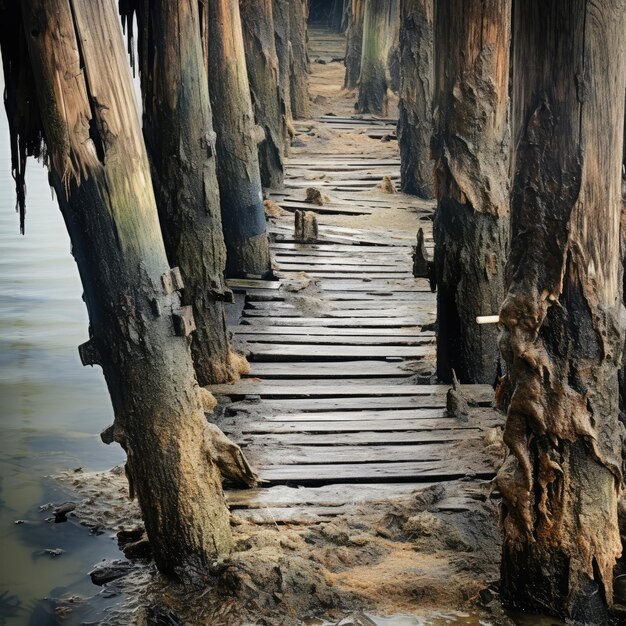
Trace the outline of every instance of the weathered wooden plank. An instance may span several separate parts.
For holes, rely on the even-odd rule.
[[[268,446],[262,450],[263,467],[291,465],[346,464],[379,463],[385,462],[392,463],[409,461],[417,463],[423,463],[431,461],[453,460],[457,449],[455,442],[428,444],[419,445],[346,445],[324,446],[305,446],[292,443],[288,445],[281,446],[277,445]],[[254,454],[255,446],[249,446],[245,448],[248,454]],[[469,432],[466,439],[471,439]]]
[[[272,250],[305,251],[309,253],[313,251],[318,252],[332,252],[344,254],[352,254],[351,248],[347,248],[345,244],[302,243],[292,242],[280,242],[276,241],[271,243]],[[365,253],[370,254],[387,254],[391,252],[402,254],[407,253],[407,246],[396,245],[380,246],[375,245],[369,246],[356,246],[359,254]]]
[[[357,278],[363,278],[358,274],[393,273],[401,273],[408,274],[412,279],[411,268],[403,268],[401,264],[391,263],[387,265],[370,265],[366,267],[362,264],[356,264],[351,265],[347,264],[331,263],[326,264],[317,262],[310,263],[306,262],[299,263],[295,262],[287,262],[279,260],[279,267],[282,272],[311,272],[350,273]],[[408,263],[408,259],[404,263]]]
[[[414,311],[410,308],[406,308],[398,311],[395,315],[393,310],[360,309],[330,310],[319,313],[319,318],[352,318],[359,319],[374,318],[381,319],[386,318],[395,319],[401,315],[403,320],[410,320],[413,325],[421,325],[425,323],[425,314],[418,311]],[[306,316],[306,311],[302,311],[296,307],[273,307],[271,308],[255,309],[249,308],[243,310],[242,315],[245,318],[250,318],[267,317],[271,318],[278,317],[295,317]]]
[[[322,335],[307,336],[307,335],[274,334],[248,335],[238,334],[237,337],[242,344],[249,347],[254,343],[299,344],[326,345],[361,346],[405,346],[434,345],[434,336],[395,337],[391,336],[383,337],[365,337]]]
[[[278,334],[287,335],[310,336],[319,335],[341,337],[412,337],[416,335],[434,337],[434,332],[421,332],[421,326],[417,326],[398,328],[359,328],[347,327],[337,328],[321,326],[280,326],[243,325],[228,327],[234,335],[240,336],[255,335],[253,336]]]
[[[383,297],[385,302],[402,301],[410,301],[415,303],[419,307],[423,307],[425,312],[435,316],[435,311],[430,302],[425,297],[421,302],[416,300],[415,296],[415,292],[398,292],[394,293],[389,290],[379,290],[373,289],[370,291],[326,291],[323,295],[324,301],[329,303],[345,301],[362,300],[375,300],[380,303]],[[291,297],[288,292],[276,290],[267,290],[251,288],[243,290],[232,289],[238,293],[245,293],[249,300],[262,301],[276,301],[285,300]]]
[[[482,478],[489,478],[495,476],[495,471],[486,464],[464,459],[455,461],[432,461],[423,463],[409,462],[318,465],[292,465],[265,467],[258,468],[260,479],[272,482],[283,481],[297,481],[303,484],[313,484],[332,481],[393,480],[403,479],[416,480],[422,477],[426,480],[450,480],[463,477],[468,474]]]
[[[281,485],[265,488],[225,491],[230,508],[236,510],[244,508],[283,507],[312,505],[331,508],[342,511],[345,505],[356,505],[371,502],[378,502],[396,498],[405,498],[431,485],[422,483],[379,484],[371,483],[362,485],[345,484],[327,485],[313,488],[307,487],[294,487]]]
[[[448,417],[444,406],[437,408],[419,408],[399,410],[374,410],[366,411],[362,410],[344,411],[315,411],[314,407],[310,412],[268,414],[263,417],[267,421],[284,423],[295,422],[327,421],[338,422],[355,421],[398,420],[402,419],[414,421],[439,419],[444,421],[446,428],[475,428],[481,419],[503,419],[496,413],[489,410],[485,414],[485,409],[472,409],[471,421],[461,422],[455,418]],[[377,384],[373,380],[372,385]]]
[[[420,358],[433,353],[432,347],[418,346],[333,346],[311,345],[273,344],[256,343],[248,345],[248,358],[258,360],[262,358],[266,359],[270,358],[295,359],[317,359],[321,358],[346,359],[360,359],[397,357],[408,358]]]
[[[356,277],[357,273],[351,270],[342,272],[333,270],[327,271],[318,270],[308,265],[306,270],[291,270],[281,267],[275,270],[275,275],[280,278],[289,279],[296,275],[300,274],[302,271],[306,271],[307,275],[314,278],[327,279],[349,279]],[[361,276],[366,276],[372,279],[400,279],[412,277],[412,273],[406,270],[391,270],[380,272],[372,270],[362,273]]]
[[[276,326],[280,325],[297,326],[301,326],[305,327],[310,325],[336,327],[374,328],[383,327],[410,327],[427,323],[433,321],[433,314],[417,314],[410,317],[400,318],[378,317],[363,317],[359,318],[351,317],[338,317],[334,316],[322,317],[273,316],[272,317],[254,316],[247,316],[242,319],[242,324],[251,325],[271,325]]]
[[[376,445],[393,444],[402,444],[402,445],[457,441],[465,440],[470,436],[480,436],[483,431],[473,428],[458,427],[449,429],[435,429],[431,428],[417,431],[370,431],[342,432],[340,438],[343,443]],[[252,437],[255,444],[271,446],[276,445],[335,445],[338,441],[338,432],[322,433],[304,432],[306,433],[289,433],[261,434],[255,433]]]
[[[356,361],[327,362],[250,362],[250,376],[275,377],[309,378],[316,377],[339,378],[354,377],[368,377],[377,376],[381,377],[404,376],[411,374],[402,368],[409,362],[405,361],[400,362],[370,361],[354,360]]]
[[[243,435],[274,434],[297,434],[312,433],[316,434],[330,433],[347,437],[357,433],[362,434],[367,432],[376,434],[397,432],[407,434],[407,443],[412,436],[417,437],[423,432],[429,432],[435,430],[454,432],[461,432],[465,427],[451,428],[450,420],[442,419],[404,420],[384,419],[374,420],[348,421],[343,422],[329,421],[289,422],[255,421],[244,423],[233,423],[230,429],[228,421],[224,423],[224,429],[226,433],[233,429],[240,429]],[[480,422],[484,427],[502,425],[502,421],[494,417]],[[472,428],[471,433],[477,433]]]
[[[233,384],[210,385],[206,388],[214,393],[233,396],[256,395],[263,397],[330,397],[373,396],[439,396],[444,399],[451,386],[442,384],[432,385],[419,385],[409,384],[405,385],[365,384],[346,385],[339,387],[329,384],[312,388],[304,383],[297,388],[289,387],[280,388],[274,385],[269,387],[260,382],[243,379]],[[482,404],[490,403],[493,399],[495,393],[490,385],[461,385],[462,394],[471,401]]]
[[[399,311],[421,311],[428,307],[432,309],[432,305],[423,302],[419,303],[414,301],[406,300],[402,301],[383,298],[364,300],[332,301],[326,302],[326,298],[324,298],[324,308],[331,311],[338,310],[386,310],[391,309]],[[284,309],[297,308],[298,304],[297,299],[289,301],[281,300],[258,300],[249,298],[246,305],[250,308],[257,309],[286,308]]]
[[[435,408],[444,407],[446,403],[444,395],[438,394],[430,395],[389,397],[343,397],[306,399],[296,398],[267,400],[262,404],[267,411],[291,411],[295,412],[312,411],[359,410],[380,409],[385,410],[419,408]],[[242,410],[250,408],[247,404],[237,403],[228,408],[233,410],[238,409]]]
[[[294,344],[329,345],[360,346],[405,346],[434,345],[434,336],[394,337],[390,336],[384,337],[364,337],[325,335],[316,335],[312,336],[285,334],[287,335],[275,334],[249,335],[238,334],[239,341],[244,345],[252,349],[252,344],[259,343]]]
[[[405,255],[374,255],[374,256],[354,254],[347,257],[345,253],[338,253],[333,255],[332,253],[320,253],[316,255],[296,254],[286,251],[286,254],[275,254],[274,257],[279,266],[288,269],[296,269],[297,267],[318,266],[327,266],[335,268],[341,262],[341,271],[350,271],[351,268],[365,268],[361,270],[366,272],[366,268],[397,268],[411,262],[411,254],[407,252]]]

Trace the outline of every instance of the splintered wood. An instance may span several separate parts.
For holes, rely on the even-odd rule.
[[[416,234],[421,228],[420,253],[425,259],[432,255],[432,217],[434,203],[400,193],[384,194],[378,187],[385,177],[397,182],[400,164],[396,145],[380,141],[381,136],[393,136],[396,120],[371,118],[339,118],[331,115],[297,123],[301,149],[294,149],[287,163],[284,189],[270,196],[284,210],[268,217],[275,280],[240,279],[228,281],[242,310],[238,320],[231,320],[232,337],[250,361],[250,375],[235,384],[208,387],[225,406],[218,425],[242,448],[264,484],[253,490],[226,492],[234,514],[257,522],[310,523],[347,512],[352,505],[396,498],[429,483],[462,479],[490,480],[495,473],[482,441],[488,431],[502,424],[501,416],[492,408],[493,390],[488,386],[461,386],[459,391],[470,405],[467,421],[460,421],[446,411],[447,386],[434,383],[436,301],[427,277],[413,277]],[[314,139],[304,146],[311,128],[317,136],[337,135],[343,153]],[[314,234],[307,233],[303,220],[307,213],[316,217]],[[385,211],[405,214],[401,226],[385,218]],[[312,187],[328,196],[320,203],[310,201]],[[372,129],[378,129],[379,139],[371,139]],[[294,211],[297,223],[294,237]]]

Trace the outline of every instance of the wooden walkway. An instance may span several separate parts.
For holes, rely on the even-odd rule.
[[[398,176],[400,162],[394,157],[308,150],[289,158],[285,189],[273,197],[285,211],[285,216],[269,220],[276,281],[232,280],[230,286],[238,296],[239,321],[231,327],[236,344],[247,353],[251,374],[236,384],[209,387],[226,405],[219,426],[243,447],[265,484],[254,490],[228,492],[229,501],[236,514],[261,522],[307,522],[338,514],[362,503],[406,494],[431,482],[459,480],[470,475],[475,480],[493,478],[492,465],[482,452],[484,432],[502,421],[491,407],[493,392],[488,386],[469,386],[463,390],[473,406],[469,421],[464,423],[445,415],[447,386],[426,384],[434,369],[435,298],[425,280],[412,277],[412,246],[418,226],[422,226],[432,249],[432,204],[401,194],[383,194],[374,190],[384,175]],[[389,120],[335,118],[331,116],[298,126],[303,134],[321,126],[340,134],[380,132],[391,135],[396,125]],[[316,211],[321,221],[317,243],[295,243],[293,212],[300,208]],[[409,231],[385,224],[384,211],[408,211],[415,226]],[[332,197],[323,207],[305,203],[305,187],[314,186]],[[359,216],[378,216],[381,225],[359,226]],[[354,216],[355,227],[345,226],[346,216]],[[342,226],[333,222],[333,216],[343,216]]]

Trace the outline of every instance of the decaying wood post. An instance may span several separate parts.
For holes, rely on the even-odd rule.
[[[426,199],[434,198],[434,181],[433,166],[430,156],[430,142],[433,130],[432,111],[433,87],[433,0],[401,0],[400,63],[401,78],[399,108],[398,135],[401,159],[401,190],[406,193],[413,194]]]
[[[158,568],[165,572],[184,575],[207,569],[213,561],[229,553],[232,545],[229,517],[222,491],[217,448],[203,412],[203,396],[194,375],[187,335],[194,326],[190,308],[181,306],[179,292],[182,286],[179,271],[170,268],[162,239],[146,153],[115,3],[111,0],[27,0],[7,6],[1,20],[12,20],[14,33],[22,27],[31,60],[6,48],[6,39],[1,40],[3,60],[9,58],[7,87],[30,66],[37,91],[27,100],[31,108],[38,102],[38,113],[29,119],[41,119],[51,179],[69,232],[89,314],[91,339],[79,349],[84,365],[101,364],[115,411],[115,424],[108,434],[122,445],[127,454],[127,473],[132,493],[137,495]],[[27,147],[17,135],[20,149]]]
[[[389,21],[387,51],[387,60],[388,80],[390,89],[395,93],[399,93],[400,87],[400,74],[401,70],[400,63],[400,29],[401,23],[400,8],[401,0],[390,0],[389,7]]]
[[[318,240],[318,227],[317,218],[315,212],[296,209],[294,216],[294,239],[298,242],[303,243],[314,242]]]
[[[438,297],[437,372],[441,381],[450,382],[453,368],[462,383],[492,383],[496,380],[498,357],[496,325],[476,325],[476,316],[497,313],[504,297],[504,269],[508,237],[509,172],[508,85],[511,0],[440,0],[435,2],[435,60],[434,133],[432,144],[438,205],[434,229]]]
[[[198,3],[191,0],[156,0],[147,4],[142,1],[125,0],[119,4],[124,23],[130,25],[137,15],[139,44],[138,49],[144,113],[143,117],[144,135],[150,160],[153,183],[166,250],[171,264],[180,267],[185,288],[182,293],[183,305],[192,305],[196,328],[192,341],[192,351],[197,378],[201,385],[231,381],[237,376],[231,364],[223,301],[229,294],[223,277],[226,261],[215,160],[215,142],[199,26]]]
[[[231,277],[251,275],[266,276],[271,274],[269,247],[263,203],[262,189],[258,159],[258,144],[265,136],[265,132],[255,125],[246,66],[239,3],[231,0],[213,0],[205,6],[205,37],[208,42],[209,65],[208,70],[210,95],[216,132],[217,166],[224,237],[227,249],[226,273]]]
[[[285,133],[284,140],[284,155],[288,154],[291,139],[294,134],[291,106],[290,67],[291,51],[289,17],[289,0],[273,0],[272,5],[274,28],[275,44],[279,68],[279,98],[283,119],[282,127]]]
[[[332,0],[332,3],[328,21],[328,26],[331,31],[336,33],[340,33],[343,31],[345,7],[347,0]]]
[[[308,42],[307,28],[308,8],[308,0],[290,0],[289,5],[291,54],[290,67],[290,91],[292,115],[294,119],[308,119],[310,110],[308,77],[309,71]]]
[[[360,74],[361,64],[363,33],[363,23],[365,0],[349,0],[349,5],[348,22],[346,34],[345,72],[344,85],[344,89],[354,89],[358,86],[358,82]]]
[[[620,249],[620,169],[626,71],[626,4],[625,0],[574,1],[566,3],[532,0],[515,4],[512,109],[515,161],[511,200],[511,251],[507,268],[508,294],[499,315],[503,329],[500,346],[508,364],[512,390],[504,436],[511,453],[497,477],[503,500],[502,519],[504,531],[502,591],[507,604],[571,619],[576,624],[609,624],[605,606],[612,603],[613,567],[622,550],[617,518],[617,502],[622,489],[622,431],[618,418],[618,371],[624,340]]]
[[[282,186],[284,173],[284,138],[287,130],[282,126],[286,121],[281,108],[281,101],[279,87],[279,63],[276,51],[275,34],[273,20],[272,0],[239,0],[247,70],[256,122],[264,130],[265,136],[259,145],[259,158],[262,186],[270,188],[278,188]]]
[[[383,116],[387,114],[388,88],[387,63],[389,39],[390,19],[390,0],[370,0],[365,2],[363,24],[362,51],[359,84],[359,92],[357,106],[357,111],[364,114],[368,113]]]

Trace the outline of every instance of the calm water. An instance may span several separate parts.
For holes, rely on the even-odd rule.
[[[76,266],[70,254],[70,244],[57,204],[52,198],[44,167],[32,160],[28,166],[26,236],[20,236],[10,166],[7,121],[3,105],[0,111],[0,541],[0,624],[14,625],[58,623],[47,620],[41,599],[66,588],[72,592],[92,595],[98,591],[84,574],[93,563],[117,552],[115,543],[106,535],[91,537],[84,528],[69,524],[51,524],[43,521],[48,514],[39,510],[39,506],[51,501],[62,502],[68,498],[47,476],[65,468],[105,469],[119,463],[122,457],[120,448],[103,446],[97,434],[112,421],[112,412],[100,368],[82,368],[76,347],[87,339],[87,318]],[[67,551],[56,559],[41,554],[45,548],[61,548]],[[5,89],[0,73],[0,93]],[[13,523],[19,519],[29,521],[20,525]]]

